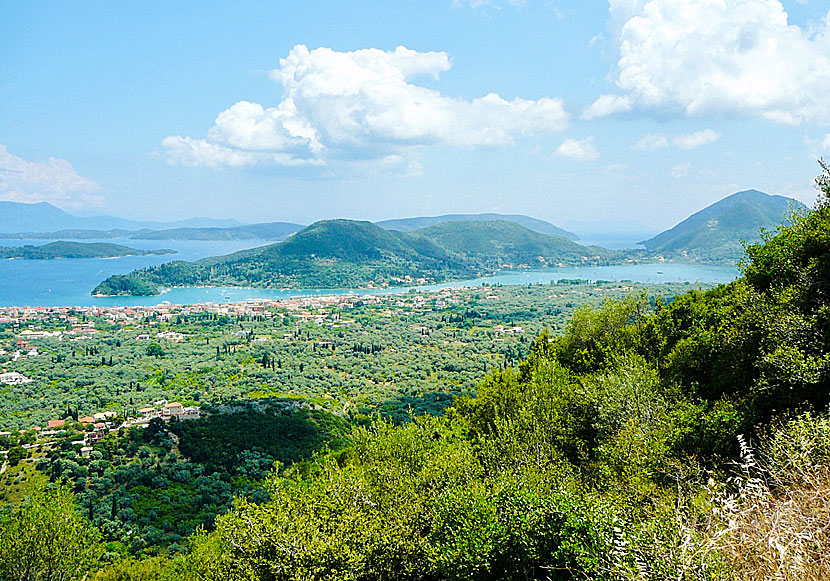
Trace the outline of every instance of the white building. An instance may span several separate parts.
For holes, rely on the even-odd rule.
[[[11,385],[28,383],[33,381],[33,380],[20,373],[16,372],[5,372],[0,375],[0,383]]]

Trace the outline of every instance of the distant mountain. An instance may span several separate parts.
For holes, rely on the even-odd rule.
[[[506,221],[516,223],[536,232],[554,236],[561,236],[573,240],[579,239],[578,235],[560,228],[548,222],[523,215],[508,215],[493,213],[484,213],[482,214],[452,214],[430,217],[418,217],[403,219],[395,219],[376,222],[377,225],[385,229],[406,232],[411,232],[418,229],[442,223],[468,221],[474,222],[487,221]]]
[[[0,239],[33,240],[73,240],[96,239],[127,238],[157,231],[146,229],[136,231],[119,229],[105,230],[71,229],[65,229],[49,232],[26,232],[0,233]]]
[[[144,222],[107,216],[83,217],[74,216],[46,202],[30,204],[5,201],[0,201],[0,232],[14,233],[19,232],[49,232],[66,229],[101,230],[124,229],[122,230],[159,229],[186,227],[231,227],[241,225],[237,220],[229,219],[197,218],[172,222]]]
[[[236,286],[308,288],[349,288],[411,285],[469,278],[503,267],[536,266],[559,264],[604,264],[619,258],[617,253],[598,248],[589,249],[562,237],[540,234],[511,222],[451,222],[409,233],[387,230],[369,222],[345,220],[327,220],[311,224],[283,242],[192,262],[176,261],[107,279],[94,289],[93,294],[145,294],[158,291],[159,287],[184,286]]]
[[[273,222],[239,226],[228,228],[179,228],[151,231],[145,231],[131,235],[131,239],[154,240],[250,240],[254,239],[271,240],[282,240],[304,228],[299,224],[280,222]]]
[[[671,229],[641,243],[651,252],[672,255],[684,254],[690,258],[708,261],[739,260],[743,254],[742,241],[753,243],[760,241],[760,232],[762,228],[771,230],[786,220],[789,211],[807,208],[802,203],[790,198],[768,194],[755,190],[746,190],[731,195],[694,214]]]
[[[0,247],[0,259],[20,259],[33,260],[56,259],[91,258],[107,258],[129,256],[161,255],[172,254],[177,251],[170,249],[148,250],[142,250],[116,244],[106,243],[87,243],[60,241],[38,246],[28,245],[20,247]]]

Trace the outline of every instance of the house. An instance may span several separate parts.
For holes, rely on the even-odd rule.
[[[146,407],[138,410],[138,413],[142,415],[146,418],[149,418],[155,416],[157,410],[153,407]]]
[[[56,420],[49,420],[47,423],[47,428],[51,430],[62,427],[64,427],[66,423],[66,419],[58,419]]]
[[[180,419],[184,412],[184,408],[182,404],[178,402],[171,402],[163,406],[162,411],[162,419],[168,420],[175,417],[175,418]]]
[[[81,448],[80,453],[81,451],[81,456],[85,458],[89,457],[91,452],[95,449],[89,446],[85,446]]]
[[[84,441],[86,445],[90,445],[102,441],[106,435],[106,431],[104,430],[89,432],[84,436]]]
[[[79,423],[84,424],[91,424],[95,423],[95,419],[93,417],[89,416],[85,416],[78,419]]]
[[[8,372],[0,374],[0,383],[11,385],[22,384],[32,382],[33,380],[20,373],[16,372]]]
[[[171,402],[164,405],[162,409],[162,418],[167,419],[174,417],[179,418],[184,412],[184,407],[181,403],[177,402]]]

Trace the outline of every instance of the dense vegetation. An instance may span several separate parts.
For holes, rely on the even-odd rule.
[[[107,543],[108,558],[113,559],[127,555],[152,554],[162,551],[172,554],[185,550],[185,539],[201,528],[211,529],[216,516],[229,510],[238,496],[260,503],[269,498],[261,483],[277,462],[286,465],[311,458],[314,451],[342,445],[346,421],[329,413],[300,408],[288,401],[262,400],[255,403],[239,403],[232,406],[204,409],[208,416],[196,421],[165,422],[155,417],[146,427],[140,426],[111,434],[90,451],[77,438],[82,437],[86,427],[74,424],[34,461],[38,473],[27,476],[36,481],[68,486],[73,492],[76,507],[102,534]],[[14,477],[10,473],[2,482],[9,501]]]
[[[514,223],[495,221],[473,222],[450,222],[409,233],[385,230],[371,223],[346,220],[327,220],[310,225],[283,242],[219,257],[213,257],[194,262],[175,261],[154,267],[135,271],[125,281],[141,281],[153,286],[239,286],[309,288],[348,288],[372,286],[405,286],[473,277],[496,268],[525,265],[544,266],[550,264],[600,264],[619,259],[618,253],[596,247],[585,248],[563,237],[538,234]],[[93,294],[103,294],[114,286],[107,280],[93,290]],[[119,285],[120,294],[128,294],[129,286]]]
[[[667,302],[635,297],[577,310],[560,337],[540,333],[519,365],[491,370],[472,397],[459,396],[444,415],[416,417],[401,426],[381,419],[353,426],[348,445],[269,476],[269,501],[239,500],[233,509],[215,520],[215,529],[192,536],[188,553],[100,564],[97,579],[364,580],[397,579],[825,579],[830,577],[830,469],[830,416],[830,172],[827,168],[817,182],[822,194],[817,207],[748,249],[742,279],[708,291],[693,291]],[[57,526],[48,516],[64,492],[59,489],[0,519],[0,538],[11,538],[13,547],[37,547],[40,537],[25,526],[32,513],[44,513],[46,526]],[[100,547],[80,518],[64,503],[65,522],[78,524],[65,534],[67,547]],[[35,552],[0,550],[0,576],[9,576]],[[37,566],[42,569],[65,557],[63,551],[43,551]],[[95,568],[90,559],[74,579]]]
[[[38,246],[26,245],[19,247],[0,247],[0,259],[48,259],[71,258],[106,258],[128,256],[163,255],[177,252],[170,249],[148,250],[135,249],[127,246],[109,243],[86,243],[66,241],[59,241]]]

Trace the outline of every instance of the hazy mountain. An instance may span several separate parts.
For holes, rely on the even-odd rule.
[[[143,229],[138,231],[121,229],[103,230],[75,229],[65,229],[49,232],[28,232],[0,233],[0,239],[41,240],[72,240],[95,239],[127,238],[131,237],[138,238],[140,234],[156,232],[155,230]]]
[[[272,240],[281,240],[304,228],[300,224],[281,222],[273,222],[239,226],[228,228],[176,228],[152,231],[146,231],[130,235],[131,239],[156,240],[249,240],[253,239]]]
[[[29,204],[5,201],[0,201],[0,232],[14,233],[19,232],[49,232],[66,229],[101,230],[124,229],[122,230],[159,229],[186,227],[231,227],[241,225],[237,220],[231,219],[196,218],[171,222],[144,222],[108,216],[80,217],[72,215],[46,202]]]
[[[376,222],[377,225],[389,230],[408,232],[441,223],[467,221],[475,222],[486,221],[506,221],[516,223],[536,232],[549,235],[562,236],[572,240],[580,239],[577,235],[545,221],[523,215],[507,215],[492,213],[484,213],[482,214],[452,214],[430,217],[419,217],[387,220]]]
[[[175,261],[106,280],[94,289],[93,294],[146,294],[157,290],[159,286],[236,286],[314,288],[341,288],[375,286],[396,286],[468,278],[503,266],[606,263],[616,257],[616,253],[599,248],[589,249],[562,237],[547,236],[510,222],[449,222],[409,233],[387,230],[369,222],[345,220],[328,220],[311,224],[283,242],[193,262]]]
[[[804,204],[791,198],[767,194],[754,189],[735,193],[699,211],[669,230],[641,243],[651,252],[666,254],[685,254],[690,257],[705,260],[738,260],[743,254],[742,240],[752,244],[760,241],[760,230],[764,228],[772,230],[784,221],[790,211],[805,208]]]

